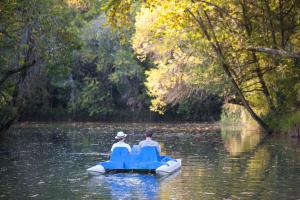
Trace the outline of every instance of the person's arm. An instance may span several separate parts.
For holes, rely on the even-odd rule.
[[[159,154],[161,152],[161,148],[159,143],[157,141],[157,147]]]
[[[145,140],[139,142],[139,150],[141,150],[144,146],[144,141]]]
[[[115,149],[115,144],[113,144],[111,148],[111,152],[113,152],[114,147]]]
[[[131,148],[129,144],[127,144],[128,151],[131,152]]]

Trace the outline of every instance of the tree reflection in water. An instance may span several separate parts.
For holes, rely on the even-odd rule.
[[[300,172],[299,139],[288,140],[286,136],[279,137],[275,135],[261,143],[262,136],[258,132],[245,129],[223,129],[219,131],[202,131],[196,127],[206,127],[202,124],[165,124],[153,125],[157,131],[155,138],[163,148],[163,154],[182,159],[182,168],[180,174],[173,178],[169,177],[163,180],[155,176],[147,174],[110,174],[105,176],[88,178],[85,170],[99,162],[107,159],[116,131],[123,130],[129,134],[128,143],[132,145],[144,138],[143,129],[147,126],[144,124],[92,124],[88,123],[77,126],[65,124],[33,124],[27,127],[17,127],[11,130],[9,136],[0,143],[0,199],[25,199],[35,197],[42,199],[179,199],[300,199]]]
[[[224,145],[225,149],[228,151],[231,156],[237,156],[241,154],[242,153],[248,152],[256,148],[257,146],[260,142],[264,135],[258,130],[249,130],[245,128],[243,128],[236,130],[232,129],[222,128],[221,131],[221,135]]]

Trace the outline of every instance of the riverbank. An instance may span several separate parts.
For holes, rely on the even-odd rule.
[[[294,112],[284,113],[270,114],[263,117],[263,118],[273,131],[273,133],[278,134],[285,134],[291,137],[300,137],[300,111],[296,111]],[[259,129],[259,125],[254,121],[246,110],[242,106],[231,104],[227,104],[223,107],[223,111],[221,117],[221,124],[225,126],[229,125],[229,126],[233,125],[236,127],[246,127],[246,129]]]
[[[277,133],[282,133],[287,134],[291,137],[296,137],[300,138],[300,111],[296,111],[298,112],[289,113],[285,113],[280,115],[272,116],[268,118],[267,117],[267,121],[270,125],[276,134]]]
[[[183,132],[188,133],[195,133],[212,132],[219,131],[221,128],[220,122],[210,122],[194,123],[182,122],[180,123],[176,122],[162,123],[154,122],[156,123],[150,122],[146,123],[142,122],[131,122],[133,123],[125,122],[121,122],[123,123],[117,122],[20,122],[13,125],[12,129],[29,128],[51,128],[56,127],[57,129],[64,128],[69,128],[92,129],[102,131],[109,131],[122,130],[128,133],[139,133],[143,132],[148,129],[152,129],[156,132],[160,134],[177,133]]]

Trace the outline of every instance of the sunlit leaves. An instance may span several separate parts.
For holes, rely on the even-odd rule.
[[[216,80],[209,75],[209,71],[213,71],[215,67],[209,68],[213,61],[208,57],[209,51],[207,40],[203,39],[202,35],[189,23],[187,23],[188,17],[185,8],[188,4],[185,2],[180,2],[170,1],[154,8],[143,7],[136,17],[136,32],[133,38],[133,47],[140,59],[152,58],[158,67],[147,72],[147,80],[146,85],[149,91],[149,95],[153,97],[151,109],[162,113],[167,104],[174,104],[179,102],[186,97],[192,94],[194,90],[204,90],[211,86],[216,85]],[[149,26],[143,26],[146,22]]]
[[[155,105],[168,105],[167,96],[174,91],[175,86],[170,86],[171,78],[163,79],[167,76],[175,78],[179,73],[185,74],[185,78],[177,80],[176,84],[180,83],[191,86],[204,88],[208,85],[226,85],[226,90],[232,91],[226,83],[226,79],[218,65],[220,56],[216,55],[211,43],[218,44],[224,56],[220,59],[228,64],[230,72],[250,103],[258,112],[267,113],[277,99],[278,88],[285,87],[281,79],[289,80],[294,83],[294,77],[299,77],[299,73],[292,66],[296,64],[290,59],[276,59],[254,53],[248,50],[247,47],[254,46],[278,47],[279,43],[282,47],[291,50],[299,48],[298,41],[299,30],[295,28],[299,23],[299,9],[293,0],[284,3],[276,1],[221,1],[217,0],[203,1],[179,1],[175,0],[165,1],[150,0],[142,3],[141,11],[137,14],[135,26],[136,32],[133,38],[133,46],[140,59],[152,58],[157,65],[157,69],[149,70],[147,84],[150,95],[156,98]],[[120,18],[112,18],[116,22],[121,22],[122,16],[128,14],[128,4],[125,12],[110,9],[111,12],[117,12]],[[187,60],[183,66],[182,61],[185,57],[198,58],[202,62]],[[174,65],[181,69],[178,74],[174,73]],[[152,73],[154,78],[160,73],[165,75],[158,79],[152,79]],[[112,1],[110,6],[114,8],[121,6]],[[159,86],[153,83],[149,81],[159,81]],[[283,90],[284,96],[291,96]],[[235,91],[231,95],[235,97]],[[202,25],[198,24],[201,20]],[[199,26],[202,26],[202,31]]]
[[[88,10],[90,6],[90,5],[89,1],[85,0],[64,0],[67,4],[69,6],[73,8],[79,9],[80,11],[84,12]]]

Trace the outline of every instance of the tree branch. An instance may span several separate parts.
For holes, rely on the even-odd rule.
[[[257,89],[247,90],[243,90],[243,93],[247,93],[256,92],[263,92],[263,90],[261,89],[259,89],[255,88]]]
[[[272,56],[288,57],[293,58],[300,58],[300,51],[294,52],[290,52],[280,49],[275,49],[264,47],[251,47],[251,46],[246,48],[247,50],[252,51],[260,52],[268,54]]]
[[[8,70],[0,80],[0,86],[11,76],[14,74],[18,73],[27,69],[34,65],[37,62],[34,60],[30,63],[25,64],[21,67],[16,69],[10,70]]]

